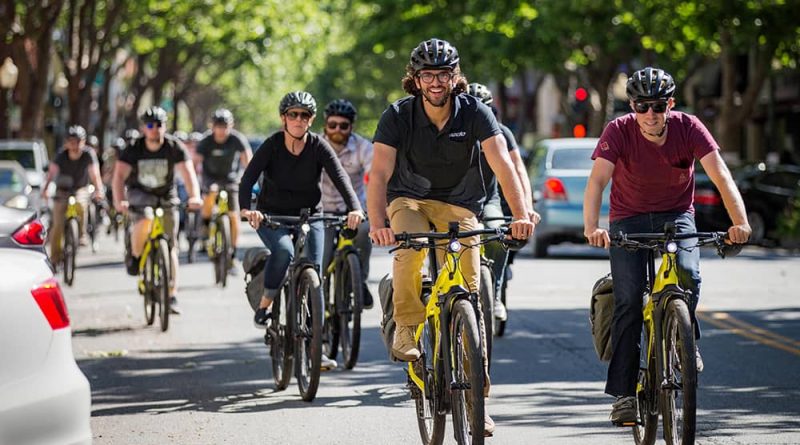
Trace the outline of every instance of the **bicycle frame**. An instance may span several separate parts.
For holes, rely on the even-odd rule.
[[[164,229],[164,222],[163,218],[164,214],[164,210],[160,207],[153,210],[154,216],[149,235],[139,260],[139,269],[143,275],[146,269],[146,261],[158,240],[166,238],[166,233]],[[140,282],[140,291],[144,289],[144,278]],[[150,206],[145,208],[146,212],[148,208],[153,209]],[[155,263],[153,267],[159,267]]]

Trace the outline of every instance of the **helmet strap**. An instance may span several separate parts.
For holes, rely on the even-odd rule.
[[[662,137],[665,133],[666,132],[669,118],[669,113],[667,113],[665,120],[665,122],[660,131],[656,134],[646,132],[643,128],[639,127],[641,132],[649,136],[653,137],[658,138]]]

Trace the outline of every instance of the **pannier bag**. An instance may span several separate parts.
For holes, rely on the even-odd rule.
[[[597,281],[594,285],[592,291],[590,305],[590,320],[592,337],[596,353],[601,361],[610,361],[612,353],[611,334],[611,328],[613,320],[614,308],[614,298],[611,274],[609,273]]]
[[[264,267],[267,259],[271,252],[267,248],[263,247],[253,247],[245,250],[242,266],[245,273],[246,294],[249,303],[255,312],[259,306],[260,300],[264,293]]]
[[[394,309],[393,302],[393,293],[392,278],[390,274],[386,274],[380,281],[379,286],[379,294],[382,311],[383,313],[381,323],[381,335],[391,361],[397,361],[392,352],[392,348],[396,326],[393,316]]]

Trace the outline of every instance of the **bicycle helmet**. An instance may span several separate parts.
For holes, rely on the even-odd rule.
[[[212,123],[215,124],[225,125],[229,125],[233,124],[234,120],[234,116],[233,116],[232,112],[224,108],[220,108],[215,111],[212,117]]]
[[[82,126],[78,125],[73,125],[68,128],[67,135],[68,138],[76,138],[82,140],[86,140],[87,135],[85,130]]]
[[[178,130],[173,133],[173,136],[177,139],[182,142],[186,142],[188,139],[188,134],[184,131],[182,131]]]
[[[189,140],[194,142],[198,142],[202,140],[203,138],[203,134],[199,132],[195,131],[189,134]]]
[[[157,106],[153,106],[145,110],[140,117],[140,118],[143,123],[152,123],[159,122],[163,123],[167,121],[167,115],[166,111],[162,108]]]
[[[140,137],[140,133],[137,129],[131,128],[132,129],[127,129],[124,134],[124,139],[128,141],[130,143]]]
[[[469,83],[467,93],[479,99],[482,103],[486,105],[490,105],[493,101],[493,97],[491,92],[485,85],[478,83]]]
[[[666,99],[671,98],[674,94],[676,87],[672,76],[661,69],[649,67],[644,68],[632,74],[627,82],[626,91],[628,98],[634,102],[639,101]]]
[[[117,148],[121,149],[125,147],[126,145],[125,139],[121,137],[117,137],[111,145],[111,147]]]
[[[422,42],[411,52],[410,59],[410,65],[415,72],[425,69],[455,69],[458,65],[460,60],[457,49],[448,42],[437,38],[433,38]]]
[[[87,138],[87,145],[94,147],[98,147],[99,143],[97,136],[93,135],[89,135]]]
[[[296,91],[286,94],[281,100],[279,106],[279,113],[282,115],[292,108],[298,108],[305,109],[313,115],[316,115],[317,106],[316,101],[310,93],[303,91]]]
[[[355,121],[357,115],[357,111],[352,103],[345,99],[336,99],[328,104],[325,108],[324,115],[326,119],[331,116],[340,116],[346,118],[352,122]]]

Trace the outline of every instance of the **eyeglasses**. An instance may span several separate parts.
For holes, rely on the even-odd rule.
[[[450,81],[454,77],[454,73],[447,71],[440,71],[442,72],[434,73],[428,72],[418,73],[417,76],[422,82],[428,84],[432,83],[434,78],[438,79],[440,83],[446,83]]]
[[[657,102],[634,102],[634,109],[636,113],[643,114],[647,113],[650,108],[656,113],[664,113],[667,109],[667,101],[659,101]]]
[[[307,112],[289,111],[285,113],[286,117],[291,120],[297,120],[298,118],[304,121],[309,121],[312,116],[311,114]]]
[[[345,131],[349,130],[351,125],[349,122],[337,122],[331,121],[327,123],[327,128],[333,130],[335,130],[337,127],[342,130]]]
[[[151,129],[156,128],[160,128],[164,126],[165,124],[161,122],[149,122],[147,123],[146,124],[146,128]]]

